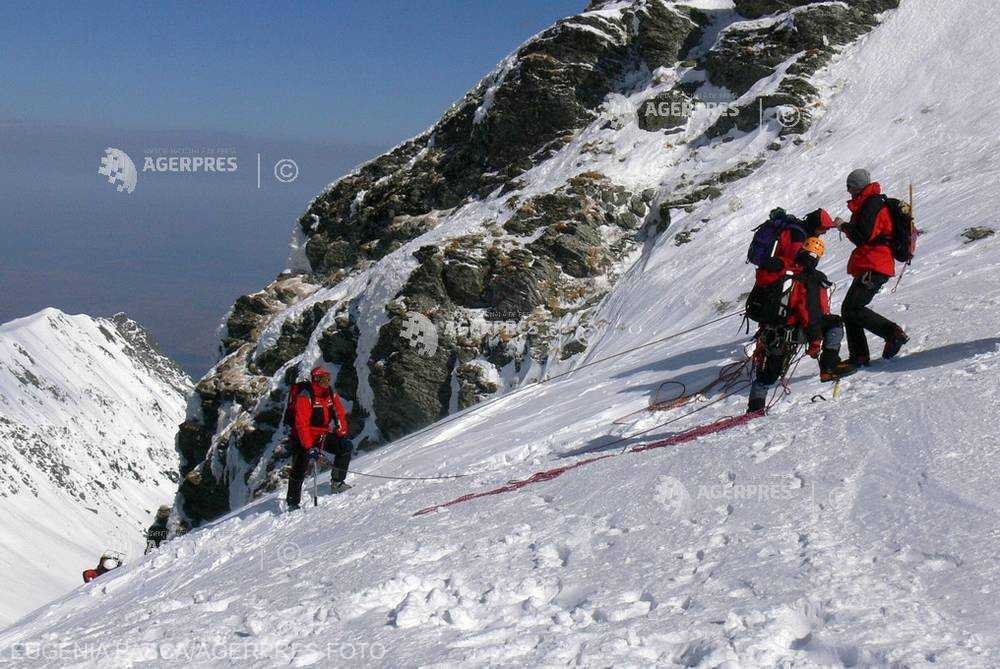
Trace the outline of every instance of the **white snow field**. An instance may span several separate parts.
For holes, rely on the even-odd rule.
[[[143,535],[159,505],[170,502],[177,480],[178,459],[173,446],[173,434],[183,417],[191,383],[184,374],[161,355],[145,347],[135,323],[116,316],[115,321],[48,310],[0,325],[0,572],[5,576],[0,592],[0,623],[9,624],[24,614],[82,584],[81,571],[95,567],[102,550],[111,549],[140,557],[145,546]]]
[[[965,245],[962,229],[998,225],[1000,94],[1000,9],[993,0],[905,0],[900,10],[830,66],[830,104],[799,146],[787,145],[759,171],[674,224],[712,220],[684,247],[664,234],[624,276],[603,308],[606,331],[581,364],[713,319],[718,299],[734,303],[753,281],[743,258],[751,227],[776,205],[802,215],[819,206],[846,215],[844,177],[864,165],[895,195],[915,184],[918,225],[924,229],[917,260],[894,295],[886,289],[872,306],[904,324],[913,338],[898,359],[881,362],[843,382],[837,399],[807,358],[791,377],[791,393],[765,418],[681,445],[606,458],[522,488],[414,517],[420,509],[579,461],[578,452],[686,415],[606,453],[641,444],[744,411],[742,393],[686,416],[704,403],[612,422],[645,406],[661,381],[678,380],[699,388],[740,355],[748,339],[735,318],[500,399],[355,461],[359,473],[432,477],[472,471],[473,477],[435,481],[391,480],[352,475],[354,489],[296,513],[281,513],[280,490],[30,614],[0,634],[0,658],[18,666],[401,666],[974,667],[1000,667],[1000,534],[998,530],[1000,307],[996,235]],[[832,236],[823,266],[844,290],[849,243]],[[764,130],[723,145],[720,154],[771,139]],[[717,172],[712,148],[695,159]]]

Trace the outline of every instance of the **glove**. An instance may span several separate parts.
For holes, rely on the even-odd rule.
[[[813,340],[810,344],[807,350],[807,355],[812,358],[818,358],[821,352],[822,348],[822,340]]]
[[[317,445],[307,450],[307,457],[310,462],[314,462],[319,460],[321,452],[321,448]]]

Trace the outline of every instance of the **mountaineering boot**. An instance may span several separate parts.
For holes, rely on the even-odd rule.
[[[332,482],[331,487],[331,493],[336,494],[344,492],[354,487],[344,482]]]
[[[300,504],[287,504],[286,512],[292,512],[296,511],[300,509]]]
[[[856,368],[867,367],[871,366],[871,362],[869,356],[852,356],[848,358],[847,362]]]
[[[749,414],[756,413],[764,410],[766,405],[766,398],[751,397],[749,400],[748,407],[746,413]]]
[[[857,372],[857,367],[849,361],[841,361],[836,350],[825,349],[822,353],[819,360],[820,370],[820,378],[821,382],[828,382],[835,381],[853,374]]]
[[[902,329],[897,327],[891,336],[886,340],[882,356],[886,359],[892,359],[898,354],[900,350],[910,339]]]

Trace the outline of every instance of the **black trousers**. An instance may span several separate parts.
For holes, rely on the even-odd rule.
[[[297,439],[293,438],[292,443],[292,466],[289,476],[286,500],[289,505],[300,505],[302,488],[309,465],[307,454],[307,450],[300,445]],[[334,462],[331,477],[331,483],[335,484],[344,482],[347,476],[353,448],[352,443],[348,438],[334,436],[332,433],[327,435],[323,447],[326,452],[334,455]]]
[[[757,360],[755,367],[754,380],[751,386],[750,399],[766,399],[769,391],[779,380],[787,370],[798,347],[803,341],[804,334],[799,331],[780,329],[779,330],[760,334],[765,339],[761,343],[764,349],[763,356]],[[835,360],[839,360],[839,353],[844,334],[843,318],[834,314],[824,314],[820,322],[823,352],[832,355]],[[771,333],[793,332],[794,336],[782,340]]]
[[[861,276],[854,278],[842,305],[841,313],[844,321],[850,358],[859,358],[870,359],[870,352],[866,335],[866,330],[884,339],[889,339],[898,327],[895,323],[873,311],[868,306],[890,277],[874,272],[868,272]]]

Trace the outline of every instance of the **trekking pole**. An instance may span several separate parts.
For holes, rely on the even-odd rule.
[[[313,461],[313,495],[314,507],[318,506],[318,496],[317,473],[317,469],[318,465],[317,461]]]

